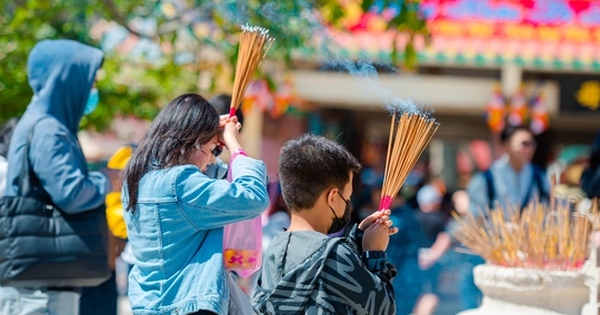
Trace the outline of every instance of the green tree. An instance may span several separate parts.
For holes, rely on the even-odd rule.
[[[135,37],[157,45],[160,57],[152,58],[143,54],[134,56],[117,50],[107,52],[98,85],[101,101],[97,110],[82,121],[83,127],[105,128],[115,115],[133,115],[151,120],[167,101],[180,93],[197,90],[202,72],[220,70],[219,64],[234,65],[237,57],[237,42],[240,25],[245,23],[266,27],[277,40],[269,53],[269,58],[290,64],[297,49],[317,44],[314,40],[327,23],[333,26],[345,15],[335,0],[282,0],[272,1],[250,0],[18,0],[0,0],[0,121],[22,114],[31,97],[31,91],[28,85],[26,64],[28,53],[39,40],[50,38],[68,38],[96,46],[101,44],[102,36],[97,34],[100,25],[117,24]],[[377,6],[401,3],[402,9],[387,27],[409,34],[426,34],[423,20],[418,16],[418,1],[410,0],[399,1],[379,0]],[[408,45],[404,55],[405,64],[410,66],[416,63],[413,45]],[[217,61],[207,61],[206,52],[218,53]],[[374,1],[364,0],[362,4],[366,11],[374,5]],[[392,58],[396,63],[398,53],[394,51]],[[317,52],[323,47],[312,47],[312,52]]]
[[[0,13],[0,24],[2,28],[0,35],[0,121],[22,114],[31,98],[32,92],[27,81],[27,58],[30,51],[39,40],[50,38],[68,38],[98,47],[98,42],[90,36],[91,27],[102,18],[110,17],[110,5],[104,2],[71,0],[30,0],[26,1],[3,2]],[[96,111],[82,120],[83,127],[93,126],[99,129],[105,128],[116,114],[134,115],[142,118],[151,119],[158,113],[161,104],[166,104],[167,100],[175,93],[194,90],[198,71],[175,64],[174,59],[166,55],[156,64],[143,59],[132,60],[117,53],[110,53],[106,55],[98,86],[101,95],[101,101]],[[144,1],[123,0],[119,2],[119,8],[126,12],[142,5]]]

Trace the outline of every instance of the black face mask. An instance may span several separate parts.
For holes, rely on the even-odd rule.
[[[349,209],[350,211],[350,202],[343,197],[339,191],[338,192],[338,193],[342,199],[346,204],[344,212],[342,218],[338,218],[334,210],[331,206],[329,206],[335,217],[333,221],[331,226],[327,232],[327,234],[331,234],[336,233],[342,230],[349,220],[350,214]]]

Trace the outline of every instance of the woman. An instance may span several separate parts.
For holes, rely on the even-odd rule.
[[[176,98],[161,111],[138,146],[125,170],[122,202],[126,210],[124,216],[133,253],[137,261],[130,274],[129,297],[134,314],[227,314],[229,310],[228,274],[224,269],[222,253],[222,242],[224,225],[258,216],[268,205],[265,164],[246,156],[239,144],[238,135],[241,127],[236,118],[220,118],[216,110],[201,96],[194,94],[185,94]],[[214,156],[220,153],[222,142],[232,154],[232,182],[212,179],[203,173]]]

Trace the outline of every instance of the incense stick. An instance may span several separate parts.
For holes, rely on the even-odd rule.
[[[269,34],[268,30],[260,27],[243,25],[238,51],[238,59],[237,59],[232,97],[230,108],[230,118],[234,115],[239,106],[244,95],[256,71],[275,40]]]
[[[508,219],[504,215],[505,208],[498,207],[492,211],[484,218],[482,210],[477,217],[470,213],[461,217],[453,212],[453,216],[459,225],[455,237],[468,248],[482,257],[488,262],[502,266],[568,270],[580,268],[590,252],[590,232],[598,228],[599,215],[597,202],[593,203],[591,208],[588,212],[572,211],[572,207],[578,208],[579,203],[557,198],[549,205],[544,205],[538,202],[533,202],[521,212],[512,213]]]
[[[388,150],[386,156],[386,164],[384,174],[384,180],[382,190],[382,195],[379,210],[385,209],[389,208],[391,202],[396,196],[414,166],[437,130],[439,124],[434,118],[422,113],[410,112],[406,112],[402,113],[394,111],[391,118],[390,133],[388,143]]]

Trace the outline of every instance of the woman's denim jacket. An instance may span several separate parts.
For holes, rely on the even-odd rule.
[[[129,297],[133,313],[137,315],[186,314],[202,309],[224,315],[228,313],[229,293],[222,255],[223,225],[256,217],[268,207],[268,198],[266,184],[266,169],[263,162],[244,156],[238,156],[232,163],[233,181],[210,179],[194,165],[178,166],[163,170],[152,171],[144,175],[139,184],[138,202],[134,212],[125,211],[124,216],[126,221],[129,240],[137,262],[129,274]],[[129,200],[125,184],[122,201],[125,207]]]

